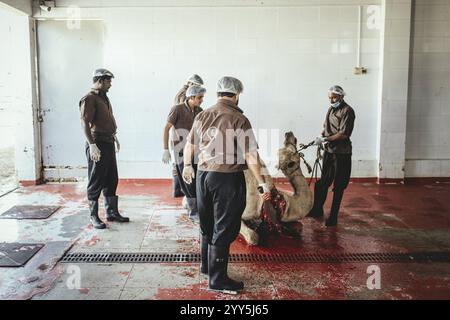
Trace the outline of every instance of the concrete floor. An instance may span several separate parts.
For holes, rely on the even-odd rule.
[[[5,147],[0,144],[0,196],[14,189],[18,186],[18,183],[15,171],[15,154],[13,146],[9,146]],[[1,115],[1,109],[0,112]]]
[[[39,242],[47,244],[22,268],[0,268],[0,299],[262,299],[450,299],[450,263],[406,263],[378,264],[381,271],[381,288],[372,290],[366,288],[368,263],[323,264],[313,263],[276,264],[272,263],[232,263],[229,267],[230,275],[245,282],[244,293],[234,296],[206,291],[207,277],[200,274],[198,265],[186,263],[146,264],[69,264],[57,263],[65,251],[80,252],[198,252],[198,225],[188,219],[179,199],[171,199],[170,182],[157,181],[150,183],[120,183],[120,210],[133,221],[128,224],[109,223],[107,230],[96,230],[89,226],[84,184],[51,184],[22,188],[0,198],[0,214],[14,205],[58,205],[62,208],[46,220],[0,220],[0,242]],[[300,239],[281,238],[272,240],[270,247],[248,247],[240,237],[232,245],[231,253],[363,252],[450,251],[450,184],[392,185],[380,185],[369,183],[351,183],[346,193],[338,228],[327,229],[318,221],[309,218],[302,221],[302,235]],[[287,189],[282,183],[279,187]]]

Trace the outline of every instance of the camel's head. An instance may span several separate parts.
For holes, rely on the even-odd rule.
[[[277,167],[282,171],[284,175],[288,176],[300,169],[300,157],[297,150],[297,140],[295,136],[294,136],[292,132],[286,132],[285,135],[284,147],[278,150],[278,157],[279,161]]]

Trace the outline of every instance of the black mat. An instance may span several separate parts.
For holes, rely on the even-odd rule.
[[[18,267],[22,266],[34,256],[44,245],[44,244],[15,243],[0,243],[0,267]]]
[[[0,215],[0,219],[45,219],[52,215],[56,211],[61,207],[57,206],[48,206],[26,205],[20,205],[13,207],[7,211]]]

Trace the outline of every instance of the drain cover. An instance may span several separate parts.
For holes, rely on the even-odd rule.
[[[23,205],[18,205],[20,206],[15,206],[3,213],[0,217],[2,219],[46,219],[61,207],[58,206],[45,206]]]
[[[450,251],[448,252],[424,252],[402,253],[309,253],[287,254],[234,254],[230,255],[230,262],[239,263],[343,263],[398,263],[421,262],[450,262]],[[68,253],[62,257],[61,262],[68,263],[169,263],[192,262],[200,262],[200,257],[198,253]]]
[[[36,254],[45,244],[36,244],[14,243],[0,243],[0,267],[18,267],[22,266]]]

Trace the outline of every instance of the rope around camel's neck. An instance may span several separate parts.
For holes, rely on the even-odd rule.
[[[294,171],[288,176],[288,179],[290,183],[293,188],[294,192],[293,196],[299,196],[300,194],[300,190],[302,186],[302,177],[304,180],[304,178],[300,170],[300,166],[298,165]],[[306,184],[306,179],[305,182]]]

